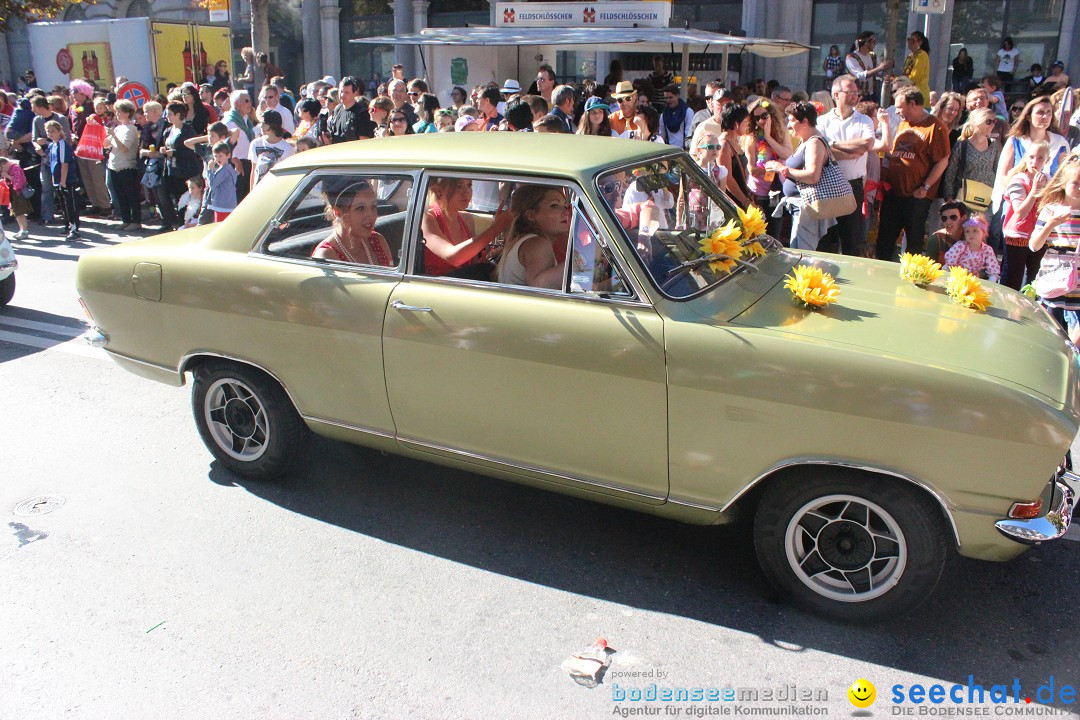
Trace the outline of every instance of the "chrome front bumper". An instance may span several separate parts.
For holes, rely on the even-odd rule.
[[[18,264],[17,260],[13,259],[5,262],[0,262],[0,274],[4,274],[8,271],[14,271],[18,268]]]
[[[1048,512],[1041,517],[1030,519],[1004,519],[996,522],[995,526],[1003,535],[1017,542],[1033,545],[1057,539],[1065,535],[1071,523],[1076,501],[1075,487],[1080,486],[1080,476],[1068,470],[1062,470],[1052,482],[1052,489]]]

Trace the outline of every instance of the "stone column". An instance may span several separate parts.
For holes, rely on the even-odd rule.
[[[340,30],[340,9],[337,0],[319,0],[320,6],[322,50],[321,54],[322,72],[317,76],[331,75],[340,82],[342,76]]]
[[[412,0],[413,18],[413,32],[418,33],[422,30],[428,28],[428,11],[431,3],[426,0]],[[430,52],[425,52],[423,59],[420,54],[426,50],[421,46],[414,46],[415,50],[414,71],[412,75],[407,77],[420,77],[428,74],[425,68],[425,59],[430,59]]]
[[[1058,53],[1057,58],[1065,64],[1066,69],[1075,87],[1078,83],[1076,78],[1080,77],[1080,37],[1077,33],[1080,29],[1080,17],[1080,0],[1065,0],[1058,46]],[[1051,64],[1055,59],[1048,59]],[[1049,74],[1049,66],[1045,70]]]
[[[6,33],[0,33],[0,78],[8,83],[13,89],[16,84],[16,77],[23,71],[17,71],[13,72],[8,46]]]
[[[397,35],[405,34],[413,32],[413,21],[411,0],[393,0],[394,32]],[[396,44],[394,50],[395,62],[404,65],[404,73],[406,77],[414,77],[413,70],[414,50],[411,46],[404,44]]]
[[[321,18],[319,0],[304,0],[302,7],[302,33],[304,40],[304,79],[311,80],[322,77],[326,74],[323,70]]]
[[[9,29],[6,35],[7,52],[13,76],[7,79],[14,87],[15,81],[14,75],[20,75],[34,66],[32,56],[28,30],[25,22],[18,18],[14,18],[9,21]]]

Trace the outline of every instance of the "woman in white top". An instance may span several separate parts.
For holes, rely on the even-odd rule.
[[[1049,97],[1043,96],[1028,102],[1003,143],[997,169],[997,180],[995,184],[995,206],[999,202],[1009,173],[1017,162],[1026,154],[1029,144],[1034,141],[1045,141],[1049,146],[1049,158],[1046,166],[1049,176],[1055,174],[1060,163],[1069,151],[1068,142],[1058,131],[1053,105]]]
[[[527,185],[518,188],[512,195],[510,209],[515,220],[496,272],[498,282],[504,284],[555,289],[561,289],[565,270],[565,258],[570,228],[571,206],[565,190],[559,188],[540,185]]]
[[[1013,82],[1015,70],[1018,66],[1018,61],[1019,51],[1014,48],[1013,39],[1007,36],[1003,41],[1001,49],[996,53],[998,60],[996,71],[997,77],[1004,82]]]

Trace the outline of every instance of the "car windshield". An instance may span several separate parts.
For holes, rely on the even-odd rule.
[[[755,209],[747,213],[740,212],[687,155],[682,155],[601,173],[597,179],[599,191],[656,286],[667,296],[678,299],[690,297],[754,264],[775,245],[765,234],[765,218]]]

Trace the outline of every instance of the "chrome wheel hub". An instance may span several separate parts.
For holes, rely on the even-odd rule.
[[[785,531],[785,552],[791,568],[802,582],[819,595],[845,602],[863,602],[884,594],[898,582],[906,567],[907,557],[906,541],[897,521],[877,504],[852,495],[838,494],[816,499],[806,504],[794,514]]]
[[[244,461],[253,461],[264,455],[270,435],[270,430],[265,410],[259,400],[247,385],[235,379],[222,379],[213,383],[207,391],[204,403],[204,414],[211,434],[218,447],[231,457]]]

